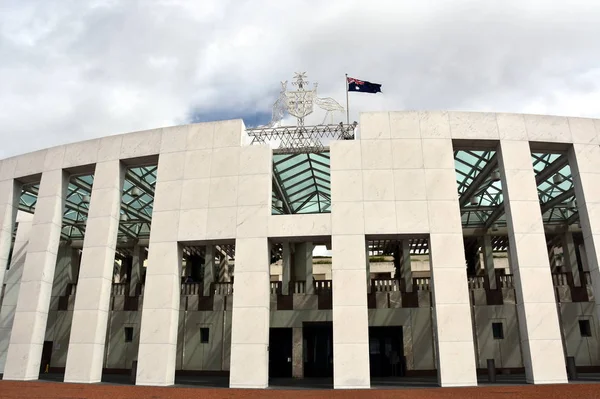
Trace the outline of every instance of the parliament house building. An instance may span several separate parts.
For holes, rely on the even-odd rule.
[[[0,370],[3,380],[36,380],[48,373],[59,374],[64,382],[97,383],[112,374],[130,374],[137,385],[169,386],[181,375],[227,379],[229,387],[266,388],[276,380],[326,379],[335,389],[370,388],[387,379],[398,385],[411,378],[426,376],[441,386],[474,386],[493,369],[499,375],[522,375],[523,383],[540,384],[567,383],[573,374],[600,371],[599,323],[600,269],[600,120],[551,116],[491,113],[405,111],[362,113],[359,122],[312,126],[245,128],[242,119],[192,124],[110,136],[50,148],[0,160]]]

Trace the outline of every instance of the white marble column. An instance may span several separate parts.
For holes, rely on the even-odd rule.
[[[204,262],[203,289],[203,296],[210,296],[210,290],[211,286],[215,281],[215,250],[213,245],[207,245],[206,250]]]
[[[364,235],[334,235],[332,239],[332,275],[333,295],[332,299],[333,317],[333,347],[334,389],[353,389],[370,388],[369,348],[368,325],[367,290],[364,278],[366,261],[366,243]]]
[[[600,175],[600,148],[596,140],[587,144],[574,144],[569,153],[569,162],[571,169],[584,242],[583,251],[580,251],[582,259],[586,261],[589,269],[593,293],[596,300],[596,316],[600,317],[600,262],[600,193],[599,189]]]
[[[0,183],[0,289],[4,283],[4,278],[12,243],[12,238],[14,226],[16,220],[19,201],[21,193],[21,186],[15,180],[5,180]]]
[[[33,214],[20,212],[17,217],[18,226],[13,249],[13,253],[10,265],[10,269],[6,271],[4,296],[0,313],[0,373],[3,373],[5,365],[7,352],[16,309],[20,283],[24,265],[28,243],[30,239],[30,232],[33,218]]]
[[[485,271],[489,281],[490,289],[495,290],[497,287],[496,281],[496,277],[494,265],[493,253],[493,249],[490,235],[484,235],[481,244],[482,251],[483,255],[483,259]]]
[[[509,237],[509,255],[514,276],[520,335],[527,381],[531,383],[567,383],[566,369],[559,323],[553,287],[542,218],[529,143],[525,141],[514,141],[502,140],[500,144],[499,159],[505,208]]]
[[[174,384],[175,372],[181,285],[182,249],[176,241],[155,242],[151,231],[148,263],[144,293],[143,309],[141,325],[137,375],[136,385],[166,386]]]
[[[401,263],[402,277],[404,281],[407,292],[412,292],[413,290],[412,267],[411,262],[410,247],[410,243],[408,239],[404,239],[402,242],[402,256]]]
[[[230,388],[266,388],[268,384],[268,354],[270,315],[270,294],[269,247],[268,238],[236,238],[236,253],[232,321],[230,380]]]
[[[22,276],[14,322],[7,357],[3,380],[36,380],[39,376],[42,350],[44,341],[58,248],[61,231],[64,206],[68,184],[68,175],[59,169],[43,172],[31,230],[31,239],[29,243]]]
[[[338,141],[331,143],[331,181],[332,203],[331,221],[332,235],[332,313],[333,335],[333,380],[335,389],[370,389],[370,377],[367,290],[365,282],[366,258],[365,216],[363,198],[363,177],[361,169],[361,141]]]
[[[576,251],[576,246],[574,242],[572,232],[566,232],[562,238],[562,244],[564,264],[568,270],[570,270],[573,276],[574,286],[578,287],[582,285],[581,282],[581,277],[578,265]]]
[[[141,282],[142,277],[143,265],[145,258],[145,247],[135,244],[133,250],[132,262],[131,275],[129,285],[129,296],[136,296],[136,291],[138,286]]]
[[[456,178],[452,140],[448,138],[428,138],[422,140],[423,162],[425,173],[425,193],[430,234],[429,241],[432,294],[432,330],[434,342],[434,355],[437,366],[438,382],[442,387],[461,386],[477,386],[474,342],[472,324],[460,211],[457,193]]]
[[[94,383],[100,382],[102,374],[113,272],[121,202],[121,195],[125,169],[118,160],[96,164],[90,205],[86,227],[79,277],[77,287],[65,374],[64,382]]]
[[[285,242],[281,245],[283,246],[282,263],[282,294],[287,296],[290,292],[290,287],[289,287],[291,279],[291,259],[290,242]]]

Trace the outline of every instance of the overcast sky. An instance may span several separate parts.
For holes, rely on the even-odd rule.
[[[86,0],[0,0],[0,158],[54,145],[113,134],[196,121],[243,118],[248,125],[267,123],[282,80],[291,80],[294,71],[306,71],[310,80],[319,82],[319,96],[331,96],[345,106],[344,75],[383,84],[382,95],[350,93],[351,120],[358,119],[358,111],[381,110],[438,109],[540,113],[600,117],[600,1],[505,0],[499,1],[431,1],[215,0],[190,1],[178,0]]]

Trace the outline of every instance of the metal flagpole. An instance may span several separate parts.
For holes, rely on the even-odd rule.
[[[345,74],[346,95],[346,99],[347,105],[346,109],[347,117],[347,124],[349,124],[349,103],[348,88],[349,90],[348,81],[348,74]]]

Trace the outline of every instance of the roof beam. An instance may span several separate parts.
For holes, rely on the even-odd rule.
[[[459,202],[462,209],[475,194],[481,186],[496,168],[498,163],[497,153],[495,153],[490,159],[486,165],[481,171],[474,179],[465,191],[460,197]]]
[[[542,204],[541,207],[541,211],[542,215],[557,205],[570,198],[574,195],[574,188],[571,188],[554,198],[547,202]]]
[[[143,189],[149,196],[154,197],[154,187],[152,187],[152,186],[130,170],[127,170],[126,177],[126,179],[131,181],[135,185]]]
[[[505,211],[504,206],[504,202],[501,202],[496,208],[486,221],[485,226],[486,230],[491,227],[491,226],[499,217],[503,215]]]
[[[289,200],[286,195],[283,189],[279,180],[279,177],[275,171],[274,170],[272,179],[278,198],[282,200],[284,211],[287,214],[293,214],[292,210],[289,203]]]
[[[567,154],[561,154],[557,159],[538,173],[536,175],[536,185],[538,186],[542,183],[547,180],[561,169],[568,164],[568,158]]]

